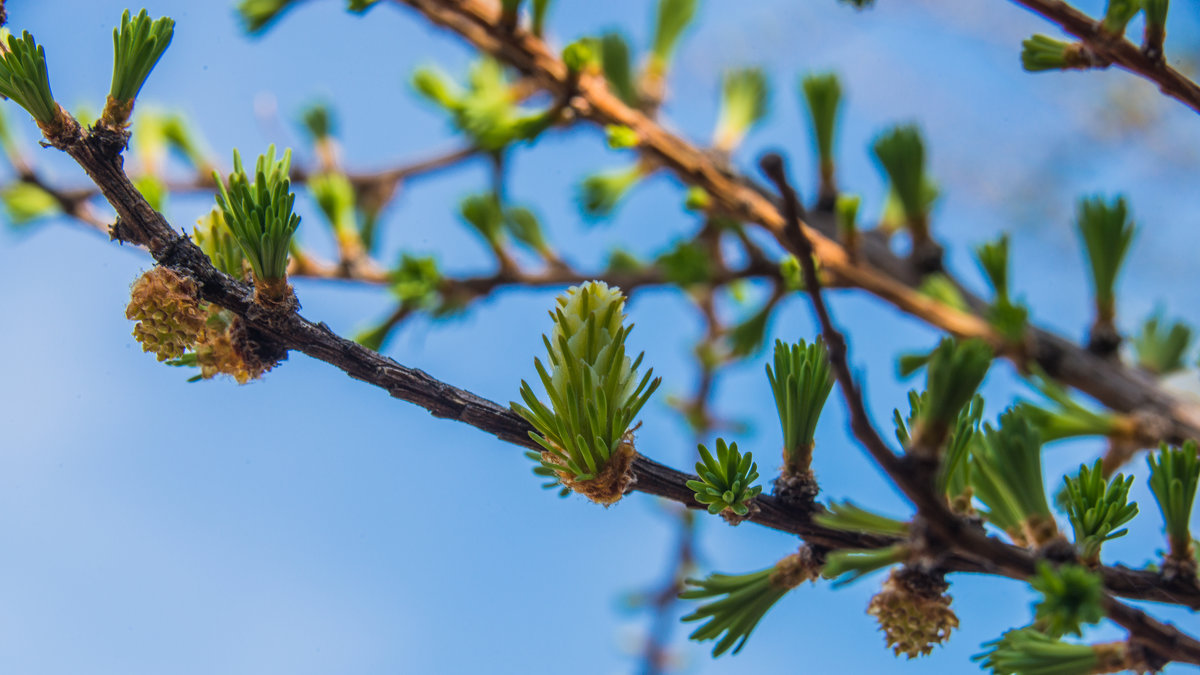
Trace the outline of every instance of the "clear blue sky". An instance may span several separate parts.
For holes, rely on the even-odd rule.
[[[621,596],[661,582],[674,541],[671,520],[652,498],[636,494],[609,510],[540,490],[521,452],[471,428],[436,419],[300,354],[248,387],[220,381],[195,384],[141,352],[123,315],[129,286],[149,260],[59,220],[27,231],[0,230],[0,651],[0,673],[227,673],[629,673],[644,617],[621,610]],[[982,288],[967,248],[1008,228],[1021,263],[1012,283],[1039,321],[1081,337],[1089,320],[1087,283],[1069,217],[1079,194],[1125,190],[1142,227],[1121,289],[1121,322],[1129,330],[1161,301],[1175,315],[1200,323],[1200,284],[1196,284],[1194,183],[1200,127],[1194,115],[1121,72],[1030,75],[1019,70],[1019,41],[1047,26],[1006,1],[880,0],[878,10],[860,14],[831,0],[708,2],[683,47],[665,115],[671,126],[700,141],[711,135],[720,70],[759,62],[773,75],[775,108],[735,158],[749,171],[758,152],[774,146],[791,152],[795,173],[810,185],[813,173],[794,81],[803,71],[836,69],[849,95],[841,138],[843,187],[864,194],[866,214],[878,212],[882,184],[865,148],[891,122],[918,121],[925,130],[943,196],[934,222],[954,268]],[[176,39],[144,90],[139,105],[179,109],[196,121],[219,158],[300,143],[294,113],[317,97],[335,102],[348,166],[365,169],[421,157],[455,145],[444,120],[407,90],[410,70],[428,62],[461,73],[472,53],[415,15],[388,5],[354,17],[332,0],[304,2],[261,39],[244,36],[228,2],[148,1],[149,13],[176,19]],[[790,594],[767,616],[741,654],[712,661],[707,646],[677,641],[686,673],[971,672],[979,644],[1028,619],[1030,595],[1019,583],[956,576],[951,592],[963,625],[948,645],[919,663],[895,660],[864,610],[878,578],[837,591],[810,585]],[[616,243],[649,254],[690,231],[679,184],[664,175],[641,185],[611,224],[586,229],[573,202],[573,185],[587,172],[624,162],[594,130],[553,134],[515,155],[511,194],[541,212],[554,241],[581,267],[594,269]],[[413,321],[389,345],[389,356],[499,402],[516,398],[519,379],[531,377],[553,291],[503,291],[450,322]],[[10,26],[31,31],[46,48],[57,100],[100,108],[111,71],[111,30],[125,6],[114,2],[14,2],[9,3]],[[678,293],[652,290],[632,302],[633,342],[665,382],[643,415],[640,451],[685,469],[692,437],[663,401],[691,385],[688,351],[701,326]],[[485,250],[455,221],[453,203],[485,184],[485,166],[472,164],[406,187],[385,223],[388,252],[436,253],[454,273],[487,272]],[[875,420],[886,422],[910,385],[895,378],[894,355],[930,346],[934,332],[859,293],[835,293],[832,308],[847,331]],[[903,515],[905,507],[848,437],[842,407],[834,401],[819,428],[816,467],[826,495]],[[742,572],[765,567],[795,549],[796,541],[777,532],[708,519],[700,525],[704,571]],[[778,451],[777,423],[759,357],[720,381],[717,409],[752,425],[739,444],[766,459]],[[303,281],[296,287],[306,315],[348,334],[390,308],[382,290]],[[645,44],[651,2],[560,2],[549,23],[559,41],[618,26]],[[1130,537],[1111,546],[1109,556],[1139,566],[1160,546],[1158,513],[1141,479],[1135,490],[1143,508]],[[32,159],[64,185],[84,185],[83,173],[50,150],[39,150],[23,112],[5,103],[8,118],[20,121]],[[816,334],[805,302],[786,302],[771,332],[790,341]],[[1099,451],[1094,443],[1050,448],[1046,471],[1054,477]],[[1195,61],[1195,27],[1178,8],[1167,52]],[[1001,365],[985,385],[993,415],[1021,390]],[[174,196],[167,217],[186,228],[209,207],[208,199]],[[330,237],[305,201],[303,239],[327,250]],[[263,120],[271,101],[283,121]],[[1193,372],[1179,386],[1197,389]]]

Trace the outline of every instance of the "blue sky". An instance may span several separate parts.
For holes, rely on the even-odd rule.
[[[0,229],[0,364],[0,671],[15,673],[431,673],[628,672],[645,617],[622,610],[622,596],[661,582],[675,536],[663,505],[638,494],[607,510],[540,490],[521,451],[468,427],[442,421],[296,353],[261,381],[242,387],[222,381],[195,384],[141,352],[123,315],[130,283],[149,265],[143,254],[58,220],[27,230]],[[1020,261],[1012,283],[1042,323],[1081,337],[1090,319],[1083,259],[1070,224],[1075,199],[1084,193],[1126,191],[1141,227],[1120,292],[1121,324],[1130,330],[1160,302],[1175,316],[1200,322],[1200,284],[1194,283],[1196,216],[1191,200],[1200,136],[1194,115],[1123,72],[1028,75],[1019,69],[1019,40],[1049,26],[1007,2],[888,2],[861,14],[833,1],[708,3],[682,46],[664,119],[691,139],[710,138],[722,69],[761,63],[772,76],[775,106],[734,159],[748,171],[764,148],[784,148],[806,186],[814,176],[794,82],[800,72],[835,69],[848,93],[840,140],[843,187],[863,194],[865,214],[879,211],[882,182],[865,149],[889,123],[921,123],[942,192],[934,223],[954,269],[982,289],[968,248],[1009,229]],[[138,103],[186,112],[224,163],[235,147],[253,156],[271,143],[296,146],[300,162],[310,158],[294,122],[296,111],[317,98],[335,103],[348,166],[365,170],[422,157],[456,146],[444,118],[411,95],[406,83],[413,67],[431,62],[461,74],[473,55],[455,39],[392,5],[355,17],[330,0],[303,3],[260,39],[243,35],[227,2],[163,1],[146,8],[177,20],[175,39]],[[685,672],[970,672],[979,644],[1028,619],[1030,596],[1021,584],[960,575],[951,589],[963,626],[947,646],[919,663],[893,659],[864,609],[879,579],[840,589],[808,585],[789,595],[765,618],[741,655],[712,661],[705,646],[677,641]],[[641,185],[608,225],[585,227],[574,203],[574,185],[585,174],[629,159],[605,148],[599,130],[552,133],[514,156],[510,194],[540,212],[552,238],[581,268],[596,269],[615,244],[650,254],[692,231],[678,182],[662,174]],[[509,402],[532,370],[554,290],[501,291],[448,322],[415,319],[387,347],[390,357],[496,401]],[[30,30],[46,48],[55,96],[68,107],[101,105],[110,78],[111,31],[125,5],[95,2],[9,2],[10,27]],[[654,289],[632,301],[633,341],[665,383],[643,414],[639,450],[680,469],[690,460],[691,436],[663,401],[691,387],[689,351],[701,325],[677,292]],[[436,253],[452,273],[487,272],[487,252],[454,218],[454,203],[485,185],[486,166],[472,163],[406,186],[386,221],[385,254]],[[886,422],[910,385],[895,378],[894,356],[933,344],[933,331],[858,293],[830,294],[876,420]],[[833,399],[818,430],[816,468],[826,495],[902,515],[907,509],[848,437],[842,406]],[[794,550],[796,541],[775,531],[705,519],[700,528],[703,572],[759,570]],[[738,445],[770,458],[780,443],[761,356],[721,378],[717,410],[749,424]],[[338,283],[301,281],[295,286],[305,315],[349,334],[390,309],[385,292]],[[646,43],[650,2],[560,3],[549,22],[558,43],[617,26]],[[1158,513],[1141,479],[1133,534],[1110,547],[1111,559],[1141,565],[1161,545]],[[51,150],[39,150],[23,112],[6,103],[39,167],[64,185],[83,185],[82,172]],[[770,330],[790,341],[816,334],[805,302],[787,300]],[[1099,450],[1085,443],[1050,447],[1046,474],[1057,477]],[[984,385],[994,415],[1021,389],[1001,364]],[[1167,53],[1195,58],[1195,23],[1176,10]],[[175,195],[166,215],[185,228],[211,205],[206,197]],[[328,251],[330,235],[302,196],[304,242]],[[1192,372],[1176,386],[1199,389]]]

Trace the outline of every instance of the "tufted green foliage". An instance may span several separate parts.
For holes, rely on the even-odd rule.
[[[0,95],[13,100],[43,125],[51,124],[57,116],[58,106],[53,97],[49,83],[44,50],[27,31],[19,38],[11,34],[7,36],[6,49],[0,49]]]
[[[683,622],[706,621],[688,637],[698,641],[718,640],[712,652],[714,657],[733,649],[733,654],[738,654],[758,623],[774,604],[801,582],[816,575],[799,553],[777,562],[773,567],[741,575],[712,574],[704,579],[686,579],[686,585],[694,587],[679,594],[682,600],[711,600],[683,618]]]
[[[789,345],[778,339],[775,344],[773,363],[766,366],[766,371],[774,396],[783,435],[783,451],[787,464],[797,470],[807,470],[811,457],[816,427],[825,403],[832,389],[834,381],[824,342],[806,343],[802,341]]]
[[[1117,435],[1122,432],[1122,420],[1116,415],[1106,411],[1096,411],[1077,402],[1067,390],[1035,368],[1028,381],[1053,405],[1039,404],[1024,400],[1019,402],[1025,416],[1037,429],[1043,442],[1086,436],[1104,436]]]
[[[751,453],[740,454],[736,443],[728,444],[723,438],[718,438],[715,445],[716,453],[715,457],[703,444],[698,446],[701,459],[695,466],[700,480],[689,480],[686,485],[692,489],[698,502],[707,505],[709,513],[716,514],[727,510],[738,516],[746,516],[750,510],[746,503],[762,491],[762,487],[754,484],[759,475]]]
[[[0,190],[0,200],[3,204],[5,213],[10,224],[17,226],[24,225],[56,215],[61,213],[61,206],[53,195],[34,183],[20,181],[12,183]]]
[[[1167,322],[1159,312],[1144,321],[1141,331],[1132,341],[1137,357],[1138,366],[1147,371],[1159,376],[1169,375],[1185,368],[1185,354],[1189,349],[1193,340],[1193,333],[1189,326],[1181,322]]]
[[[908,523],[875,513],[861,508],[849,501],[844,502],[830,502],[826,512],[815,515],[813,521],[824,527],[851,532],[861,532],[906,538],[909,534]]]
[[[1056,566],[1040,560],[1035,574],[1029,581],[1031,587],[1044,596],[1035,605],[1035,626],[1053,638],[1067,634],[1082,636],[1083,626],[1098,623],[1104,616],[1102,601],[1104,590],[1102,581],[1097,574],[1079,565],[1067,564]]]
[[[660,384],[660,379],[652,379],[652,369],[638,380],[638,369],[645,354],[640,354],[632,361],[626,356],[625,343],[632,326],[623,325],[624,297],[618,288],[609,288],[604,282],[589,282],[571,288],[556,299],[556,308],[550,313],[554,323],[551,335],[544,339],[550,366],[549,371],[538,358],[534,363],[550,401],[550,407],[542,403],[527,382],[521,381],[521,395],[525,405],[512,403],[513,409],[537,429],[530,436],[558,463],[543,461],[543,467],[552,471],[568,471],[575,481],[586,481],[596,477],[629,430],[634,418]]]
[[[1150,472],[1150,487],[1163,515],[1166,532],[1172,548],[1172,557],[1185,558],[1191,543],[1190,520],[1200,477],[1200,460],[1197,456],[1197,443],[1189,439],[1180,447],[1172,447],[1162,444],[1159,452],[1148,457]]]
[[[1075,67],[1079,67],[1084,64],[1076,62],[1071,44],[1039,34],[1035,34],[1022,42],[1021,61],[1023,69],[1030,72],[1038,72],[1052,70],[1060,70]]]
[[[1141,9],[1144,0],[1108,0],[1105,15],[1101,25],[1103,31],[1111,35],[1118,36],[1123,34],[1127,25]]]
[[[874,144],[875,155],[888,177],[909,223],[921,220],[926,216],[929,201],[926,197],[925,156],[925,147],[919,130],[914,124],[894,127],[877,138]]]
[[[768,109],[769,86],[765,73],[761,68],[744,68],[725,71],[722,82],[722,95],[719,117],[714,136],[714,147],[728,151],[738,146],[748,131],[764,117]]]
[[[984,401],[981,395],[975,394],[968,405],[962,407],[955,422],[950,427],[943,446],[941,462],[937,478],[938,491],[950,498],[964,495],[969,485],[968,468],[971,445],[979,440],[980,426],[984,409]],[[910,390],[908,396],[910,411],[906,419],[897,408],[893,412],[896,438],[902,447],[909,448],[912,444],[912,430],[920,418],[928,400],[928,394]]]
[[[1078,208],[1077,226],[1087,254],[1098,318],[1111,321],[1114,313],[1115,297],[1115,285],[1136,229],[1129,216],[1127,204],[1124,197],[1119,196],[1108,202],[1101,195],[1080,200]]]
[[[1021,536],[1029,540],[1035,538],[1037,525],[1052,526],[1053,522],[1044,489],[1041,455],[1041,438],[1020,406],[1008,409],[1000,416],[998,429],[985,424],[981,441],[971,449],[970,484],[975,488],[977,497],[988,509],[985,515],[989,521],[1011,534],[1024,532]]]
[[[930,445],[923,450],[939,450],[949,428],[958,418],[961,411],[971,400],[990,368],[994,353],[986,343],[978,339],[959,340],[954,338],[944,338],[931,354],[926,365],[926,385],[918,415],[912,425],[912,443]]]
[[[513,143],[530,140],[536,137],[556,120],[554,107],[537,111],[518,105],[516,96],[502,66],[493,59],[484,58],[472,64],[468,74],[466,86],[461,86],[436,67],[430,66],[419,68],[413,74],[412,83],[415,90],[448,112],[455,127],[463,132],[482,150],[498,151]]]
[[[837,118],[842,92],[838,77],[833,73],[805,75],[801,80],[801,87],[812,127],[814,140],[817,148],[819,160],[822,166],[831,166],[834,161],[834,146]]]
[[[277,280],[285,278],[291,240],[301,219],[293,211],[295,198],[289,178],[291,151],[286,149],[282,158],[276,160],[274,144],[266,154],[259,156],[252,176],[247,174],[238,151],[234,150],[234,169],[227,184],[215,171],[213,177],[219,188],[216,198],[223,217],[243,251],[257,280]]]
[[[984,644],[989,650],[974,657],[985,670],[990,670],[993,675],[1086,675],[1093,672],[1099,662],[1096,651],[1089,645],[1068,643],[1031,628],[1023,628],[1006,632],[1000,639]]]
[[[664,66],[669,61],[679,39],[694,17],[697,4],[697,0],[659,0],[657,16],[653,37],[652,48],[652,58]]]
[[[1138,512],[1138,504],[1128,502],[1128,494],[1133,482],[1133,477],[1119,474],[1110,480],[1106,480],[1101,469],[1102,461],[1098,459],[1092,468],[1081,464],[1078,476],[1065,476],[1065,494],[1068,514],[1074,533],[1075,545],[1082,559],[1089,564],[1098,563],[1101,546],[1106,542],[1122,536],[1128,531],[1120,528],[1131,520]]]
[[[199,219],[193,231],[193,237],[199,247],[210,259],[217,269],[239,280],[243,280],[245,275],[245,256],[232,231],[226,223],[220,207],[215,207]]]
[[[247,32],[254,34],[261,33],[278,18],[287,9],[299,2],[299,0],[241,0],[237,6],[237,12]]]
[[[113,31],[114,53],[114,67],[109,97],[114,101],[123,103],[134,101],[151,71],[158,62],[172,40],[174,21],[166,16],[152,21],[144,9],[131,18],[128,9],[123,13],[120,26]]]
[[[636,163],[627,167],[603,171],[587,176],[579,185],[578,202],[585,215],[592,219],[600,219],[611,215],[621,200],[625,197],[632,187],[638,183],[644,175],[641,165]]]
[[[864,577],[904,561],[909,557],[910,551],[906,545],[898,544],[889,547],[863,550],[847,549],[839,549],[828,553],[822,572],[823,578],[835,580],[834,587],[852,583]]]

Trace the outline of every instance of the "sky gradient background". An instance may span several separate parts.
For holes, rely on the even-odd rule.
[[[624,595],[662,582],[674,544],[673,520],[655,500],[637,493],[609,510],[540,490],[521,451],[464,425],[447,423],[299,354],[251,386],[215,381],[195,384],[141,352],[123,315],[129,288],[149,259],[62,220],[30,228],[0,234],[0,616],[0,673],[228,673],[630,673],[646,617],[622,609]],[[701,142],[711,136],[722,69],[760,63],[772,74],[774,108],[734,158],[748,172],[767,147],[788,150],[797,180],[812,186],[814,173],[795,81],[802,71],[836,69],[847,100],[840,134],[841,186],[864,196],[864,216],[878,214],[883,184],[866,148],[891,123],[917,121],[927,137],[933,175],[943,188],[933,223],[953,269],[982,290],[969,248],[1008,229],[1019,261],[1011,282],[1041,324],[1081,338],[1090,319],[1088,284],[1071,220],[1078,196],[1124,190],[1140,227],[1119,293],[1120,323],[1130,331],[1161,302],[1172,315],[1200,323],[1194,191],[1200,133],[1195,115],[1124,72],[1028,75],[1019,68],[1020,39],[1050,28],[1003,0],[886,0],[863,14],[830,0],[707,1],[681,48],[664,115],[670,126]],[[312,158],[293,119],[304,105],[323,97],[336,105],[347,166],[366,170],[428,156],[456,145],[442,114],[414,98],[406,84],[413,67],[430,62],[461,75],[473,53],[411,12],[384,5],[356,17],[331,0],[305,2],[257,40],[242,33],[229,2],[147,1],[148,12],[176,19],[175,39],[138,101],[187,113],[226,167],[233,147],[252,157],[272,143],[296,147],[299,163]],[[1030,595],[1021,583],[957,576],[951,589],[962,626],[947,646],[920,662],[894,659],[864,609],[880,577],[833,592],[826,584],[802,587],[778,603],[739,656],[710,660],[710,646],[678,641],[681,667],[688,673],[963,673],[981,643],[1029,620]],[[597,269],[615,244],[649,255],[696,226],[681,208],[683,188],[665,173],[643,183],[606,226],[584,227],[574,202],[574,185],[588,173],[629,159],[605,148],[600,130],[556,132],[513,154],[510,195],[539,211],[553,241],[582,269]],[[520,378],[531,378],[554,290],[509,290],[447,322],[414,319],[390,342],[388,356],[499,402],[515,399]],[[111,73],[111,31],[125,6],[112,1],[9,1],[10,27],[31,30],[46,49],[56,98],[68,106],[101,106]],[[694,450],[688,430],[664,403],[666,395],[691,391],[690,347],[702,327],[677,291],[651,289],[631,302],[632,343],[665,382],[642,416],[639,450],[672,466],[685,469]],[[436,253],[451,274],[489,272],[486,250],[454,217],[457,199],[486,185],[486,166],[474,163],[406,186],[385,220],[384,255]],[[856,292],[830,295],[875,416],[883,428],[910,385],[895,378],[894,356],[933,345],[935,332]],[[904,516],[908,510],[850,439],[836,393],[820,425],[815,467],[827,499],[851,496],[864,506]],[[766,459],[778,452],[778,426],[760,356],[722,378],[716,409],[751,426],[738,444]],[[778,532],[706,519],[701,525],[702,572],[762,569],[795,549],[796,541]],[[305,315],[348,335],[391,308],[384,290],[301,280],[295,285]],[[645,45],[654,3],[640,1],[560,2],[548,22],[558,43],[617,26]],[[1107,559],[1142,565],[1161,544],[1161,522],[1138,460],[1135,496],[1143,507],[1130,536],[1107,547]],[[84,185],[83,173],[52,150],[39,150],[25,112],[5,103],[38,166],[63,185]],[[797,298],[785,302],[770,332],[789,341],[816,335],[807,304]],[[1051,481],[1096,454],[1096,443],[1051,445],[1044,462]],[[1171,19],[1167,54],[1195,62],[1196,24],[1180,7]],[[985,384],[991,418],[1023,390],[1001,364]],[[300,196],[303,241],[328,252],[331,238],[306,196]],[[165,215],[189,230],[211,198],[173,195]],[[1158,615],[1195,627],[1186,611]],[[1102,627],[1089,637],[1114,640],[1120,632]],[[1174,385],[1197,390],[1194,371]],[[1102,2],[1077,3],[1094,14]]]

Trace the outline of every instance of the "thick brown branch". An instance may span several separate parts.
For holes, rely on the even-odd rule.
[[[122,218],[118,232],[124,239],[146,244],[156,261],[196,281],[204,299],[230,309],[252,325],[259,335],[278,347],[297,350],[333,365],[355,378],[381,388],[393,396],[425,408],[435,416],[467,423],[510,443],[532,449],[538,448],[529,436],[530,425],[507,408],[435,379],[420,370],[408,368],[363,346],[339,336],[322,323],[314,324],[295,313],[269,314],[253,303],[252,289],[218,271],[188,237],[173,230],[162,216],[151,209],[124,173],[119,152],[122,145],[102,136],[80,136],[61,140],[60,145],[94,178]],[[833,548],[877,548],[894,543],[888,538],[833,530],[815,525],[808,510],[798,510],[763,494],[756,499],[757,509],[751,521],[805,538],[809,542]],[[1117,568],[1103,571],[1110,590],[1129,597],[1200,606],[1200,589],[1168,586],[1151,574]],[[976,541],[983,540],[977,550],[988,558],[958,556],[947,560],[948,569],[993,573],[1022,579],[1032,571],[1032,561],[1024,551],[978,534]],[[693,477],[640,456],[635,460],[636,490],[677,501],[693,509],[699,507],[685,482]]]

